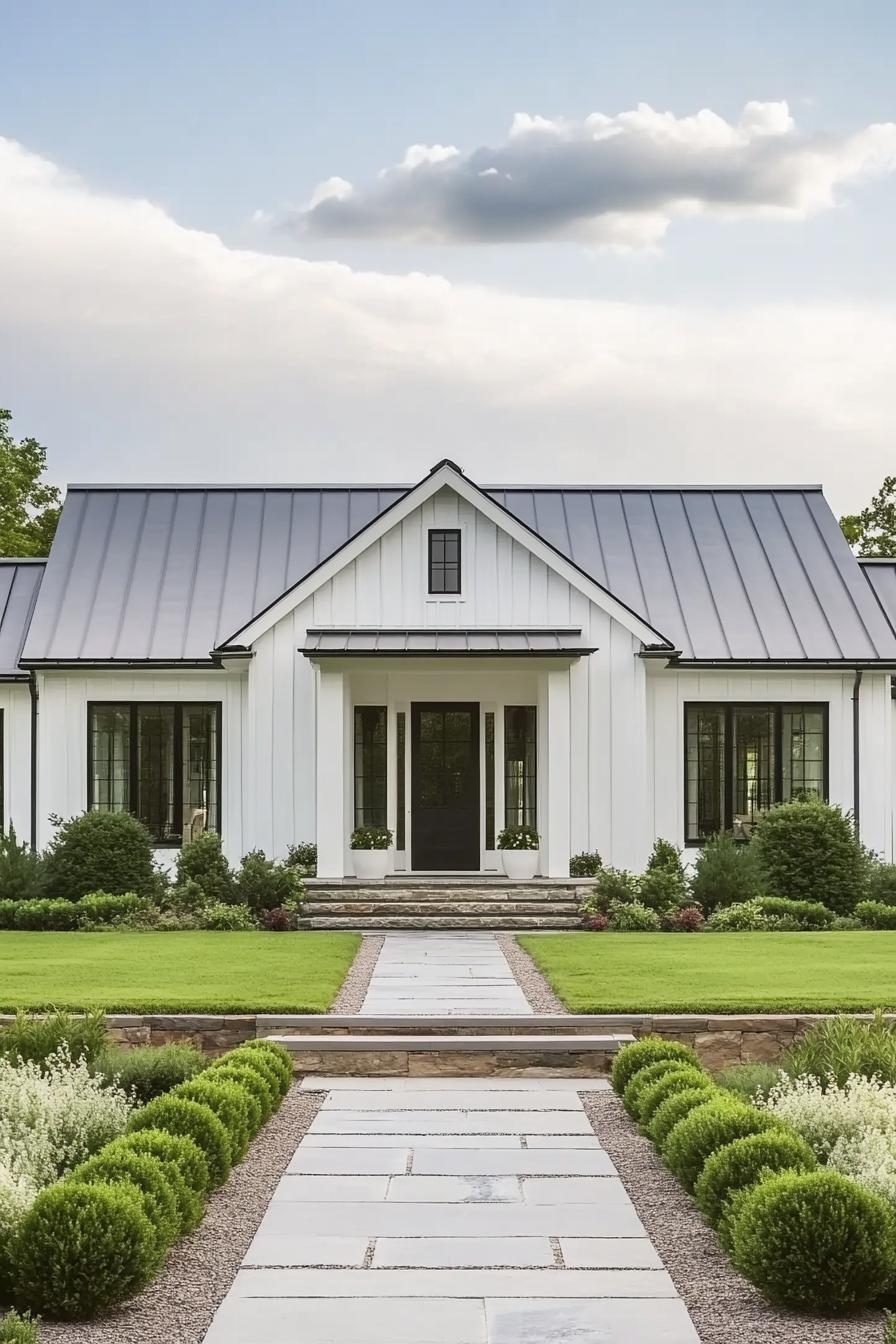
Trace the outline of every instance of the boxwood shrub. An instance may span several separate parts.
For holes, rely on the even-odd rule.
[[[711,1154],[707,1159],[694,1187],[694,1201],[711,1226],[717,1227],[731,1195],[754,1184],[767,1173],[786,1171],[808,1171],[816,1169],[817,1161],[809,1145],[798,1134],[771,1130],[738,1138]]]
[[[763,896],[759,898],[759,905],[765,914],[779,920],[790,923],[802,930],[811,931],[824,930],[833,924],[835,917],[834,912],[818,901],[806,900],[793,900],[784,898]]]
[[[246,1041],[239,1047],[238,1051],[230,1052],[231,1058],[238,1053],[257,1051],[263,1053],[264,1057],[273,1061],[277,1071],[281,1096],[285,1096],[293,1082],[293,1065],[292,1058],[287,1050],[275,1042],[262,1039]]]
[[[622,1095],[631,1078],[640,1070],[660,1060],[668,1060],[697,1065],[698,1059],[693,1049],[679,1042],[669,1041],[659,1037],[647,1036],[625,1046],[617,1053],[612,1067],[611,1078],[612,1085],[617,1094]]]
[[[283,1095],[282,1074],[279,1063],[263,1051],[245,1049],[239,1047],[223,1056],[211,1066],[211,1071],[224,1066],[244,1068],[250,1070],[261,1079],[268,1090],[272,1106],[275,1110],[279,1105]]]
[[[191,1140],[159,1131],[148,1130],[122,1136],[112,1141],[103,1151],[104,1155],[129,1154],[154,1158],[162,1165],[175,1200],[178,1220],[178,1235],[182,1235],[194,1229],[201,1220],[204,1209],[202,1195],[207,1185],[207,1165],[199,1150]],[[189,1169],[193,1180],[188,1182],[186,1173]],[[191,1181],[198,1181],[197,1187]]]
[[[634,1120],[641,1120],[641,1096],[653,1084],[669,1073],[683,1067],[677,1059],[661,1059],[638,1070],[632,1077],[626,1086],[622,1098],[625,1108]]]
[[[171,1095],[176,1098],[184,1098],[204,1105],[216,1115],[227,1132],[231,1165],[243,1159],[248,1148],[250,1133],[248,1109],[245,1092],[237,1085],[227,1080],[217,1081],[200,1077],[178,1086]]]
[[[891,930],[896,929],[896,906],[877,901],[869,901],[858,902],[855,911],[856,916],[866,928],[881,930]]]
[[[733,1258],[736,1267],[773,1302],[794,1309],[835,1313],[857,1308],[873,1301],[891,1285],[896,1274],[896,1233],[892,1211],[881,1198],[835,1172],[823,1170],[806,1173],[785,1173],[759,1183],[745,1194],[732,1229]]]
[[[253,1128],[256,1132],[271,1116],[275,1101],[271,1095],[271,1086],[262,1076],[247,1065],[239,1062],[231,1062],[229,1056],[225,1056],[221,1062],[207,1071],[205,1076],[209,1079],[225,1078],[238,1084],[251,1095],[258,1109],[258,1116],[254,1119]],[[279,1101],[279,1093],[275,1100]]]
[[[670,1170],[688,1191],[692,1191],[706,1161],[711,1154],[737,1138],[779,1127],[780,1123],[776,1118],[739,1101],[735,1098],[717,1092],[712,1098],[680,1120],[667,1135],[661,1150],[663,1159]]]
[[[692,1087],[675,1092],[659,1105],[646,1128],[647,1135],[660,1151],[668,1135],[675,1126],[696,1107],[701,1106],[718,1094],[712,1084],[707,1088],[704,1084],[694,1084]]]
[[[671,1069],[645,1087],[638,1096],[639,1112],[638,1118],[643,1129],[651,1122],[656,1112],[665,1101],[676,1093],[695,1088],[709,1091],[713,1089],[713,1083],[709,1076],[696,1066],[688,1065],[674,1065]]]
[[[128,1126],[129,1133],[146,1129],[161,1130],[192,1139],[202,1152],[207,1164],[209,1189],[218,1188],[228,1177],[230,1166],[231,1142],[229,1134],[215,1112],[205,1105],[181,1096],[167,1095],[155,1099],[146,1106],[132,1114]]]
[[[116,1184],[129,1183],[138,1189],[143,1200],[144,1210],[154,1229],[159,1265],[178,1235],[180,1222],[175,1195],[164,1167],[157,1159],[146,1154],[111,1150],[111,1144],[73,1169],[65,1179],[70,1182]]]
[[[850,818],[838,807],[816,800],[783,803],[762,814],[756,824],[750,848],[754,847],[765,895],[800,900],[822,897],[825,905],[838,915],[850,915],[864,894],[869,865]]]
[[[44,855],[42,871],[42,884],[47,896],[74,902],[91,893],[102,891],[112,893],[135,893],[139,896],[151,896],[156,892],[158,881],[153,862],[153,840],[147,828],[131,814],[90,811],[63,822]]]
[[[79,928],[78,907],[67,899],[37,899],[18,902],[15,914],[15,929],[29,931],[71,931]]]
[[[14,1287],[16,1298],[40,1313],[65,1319],[83,1319],[105,1311],[132,1296],[150,1281],[158,1262],[156,1235],[136,1188],[128,1183],[91,1185],[64,1180],[41,1191],[24,1217],[15,1244]]]

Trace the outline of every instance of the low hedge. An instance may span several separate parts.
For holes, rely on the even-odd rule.
[[[641,1119],[641,1097],[654,1083],[683,1066],[678,1059],[661,1059],[638,1070],[630,1079],[624,1090],[622,1099],[626,1110],[636,1121]]]
[[[617,1094],[622,1095],[629,1082],[638,1071],[661,1060],[673,1060],[680,1063],[698,1064],[697,1056],[693,1049],[680,1043],[653,1036],[646,1036],[620,1050],[615,1057],[611,1073],[611,1083]]]
[[[718,1087],[698,1068],[687,1064],[664,1071],[656,1069],[656,1052],[642,1050],[643,1040],[620,1050],[614,1065],[616,1091],[623,1091],[630,1109],[639,1114],[670,1170],[693,1195],[698,1207],[739,1270],[773,1302],[792,1309],[836,1313],[870,1304],[896,1282],[896,1215],[883,1199],[837,1173],[818,1168],[810,1146],[783,1122]],[[650,1070],[653,1077],[640,1088],[631,1081]]]
[[[285,1096],[293,1083],[293,1069],[292,1058],[286,1050],[275,1042],[262,1039],[246,1041],[237,1051],[231,1052],[231,1058],[238,1053],[241,1057],[245,1054],[250,1056],[255,1053],[261,1054],[264,1059],[273,1065],[279,1080],[281,1097]]]
[[[866,928],[878,930],[896,930],[896,906],[878,901],[862,901],[857,904],[855,911],[856,916]]]
[[[122,1302],[150,1283],[176,1238],[195,1227],[202,1217],[204,1195],[227,1179],[231,1163],[243,1156],[249,1141],[280,1102],[292,1077],[292,1062],[286,1051],[271,1042],[227,1053],[204,1074],[149,1102],[131,1116],[126,1134],[115,1139],[57,1183],[42,1191],[24,1218],[11,1255],[11,1278],[16,1300],[23,1306],[63,1320],[89,1318]]]

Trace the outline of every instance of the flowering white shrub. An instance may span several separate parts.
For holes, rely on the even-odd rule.
[[[896,1205],[896,1130],[883,1131],[868,1127],[857,1134],[841,1137],[835,1143],[828,1160],[828,1166],[878,1194],[891,1203]]]
[[[134,1102],[117,1086],[103,1086],[101,1080],[92,1076],[84,1060],[73,1063],[65,1046],[47,1058],[43,1066],[0,1059],[0,1241],[28,1208],[40,1189],[48,1185],[124,1130]]]
[[[791,1078],[782,1073],[778,1083],[772,1087],[765,1101],[758,1103],[792,1126],[810,1145],[821,1160],[828,1161],[839,1140],[856,1140],[869,1131],[896,1137],[896,1085],[855,1074],[849,1076],[844,1087],[837,1087],[831,1079],[825,1089],[814,1075]]]

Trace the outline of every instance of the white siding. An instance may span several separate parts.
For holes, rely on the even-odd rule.
[[[49,672],[38,674],[39,712],[37,838],[40,848],[52,838],[51,814],[67,817],[84,811],[87,804],[87,705],[90,700],[151,701],[221,701],[222,707],[222,839],[229,858],[237,861],[243,852],[243,836],[247,827],[243,809],[256,803],[254,791],[245,785],[242,764],[246,754],[243,733],[244,674],[232,673],[133,671],[125,672]],[[170,851],[158,851],[170,860]]]
[[[4,792],[3,825],[7,830],[12,823],[19,841],[30,841],[31,817],[31,698],[28,685],[19,683],[2,683],[0,687],[0,708],[3,718],[3,754],[2,763]]]

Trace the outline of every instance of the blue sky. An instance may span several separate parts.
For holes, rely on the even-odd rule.
[[[0,314],[0,355],[12,381],[0,391],[20,430],[42,436],[62,477],[262,475],[294,479],[326,475],[415,477],[448,448],[480,477],[597,479],[824,478],[836,504],[855,505],[890,468],[896,281],[893,260],[896,176],[891,167],[835,184],[832,205],[800,209],[798,218],[768,218],[756,210],[675,216],[652,246],[610,251],[575,232],[536,238],[425,242],[402,233],[401,204],[386,203],[392,230],[310,228],[303,212],[317,183],[338,176],[376,198],[379,171],[400,162],[408,146],[502,147],[516,112],[577,124],[596,111],[613,118],[642,104],[687,119],[704,107],[734,126],[747,103],[788,104],[797,134],[825,147],[895,118],[896,9],[890,3],[573,3],[243,3],[157,0],[150,6],[32,1],[5,5],[0,134],[21,148],[0,189],[11,218],[0,232],[0,279],[23,290]],[[34,185],[34,164],[53,165],[74,177]],[[246,254],[268,259],[253,278],[236,279]],[[531,335],[544,324],[544,364]],[[577,352],[593,347],[593,378]],[[287,273],[274,260],[311,263]],[[243,345],[254,321],[265,337]],[[283,341],[267,346],[282,316]],[[137,202],[152,203],[151,228]],[[190,293],[201,269],[202,295]]]

